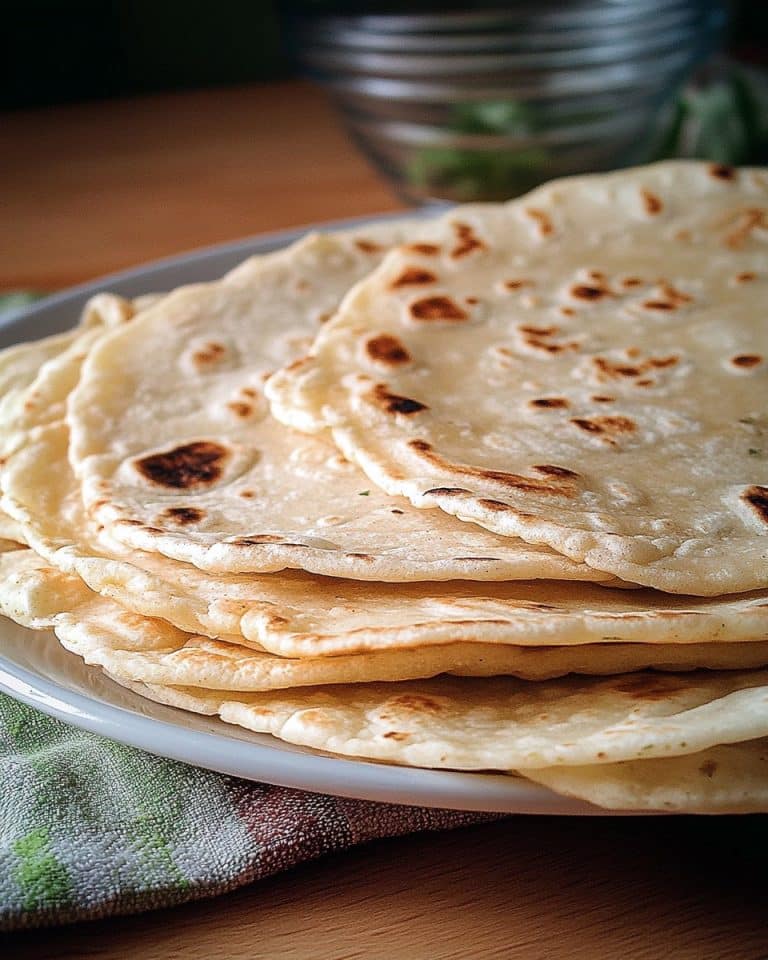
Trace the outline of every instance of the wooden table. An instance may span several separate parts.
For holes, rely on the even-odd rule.
[[[384,841],[321,860],[221,898],[149,914],[7,937],[1,944],[3,957],[36,960],[89,957],[93,960],[238,960],[242,958],[350,960],[354,958],[568,960],[757,960],[768,957],[768,921],[765,868],[768,857],[768,825],[762,818],[599,818],[575,819],[518,817],[457,832]],[[124,266],[204,244],[316,220],[398,208],[398,203],[348,144],[323,99],[304,85],[285,84],[76,106],[7,116],[0,125],[0,163],[4,202],[0,288],[57,288]]]

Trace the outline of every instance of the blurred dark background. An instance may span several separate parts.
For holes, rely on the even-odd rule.
[[[68,0],[5,0],[2,22],[3,77],[0,106],[9,109],[198,87],[284,79],[297,72],[286,51],[286,24],[299,7],[310,11],[361,13],[374,9],[429,9],[430,4],[272,3],[261,0],[222,0],[215,2],[168,0]],[[727,50],[738,59],[764,65],[768,58],[768,3],[763,0],[741,0],[732,3]],[[445,3],[430,5],[440,11],[472,5]]]

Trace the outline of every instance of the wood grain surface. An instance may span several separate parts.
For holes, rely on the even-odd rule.
[[[0,957],[12,960],[122,960],[135,957],[144,960],[308,960],[505,958],[523,960],[763,960],[768,956],[768,823],[765,818],[514,818],[480,827],[380,842],[314,862],[220,898],[153,913],[8,936],[0,943]],[[197,246],[300,223],[396,208],[398,202],[348,143],[323,98],[303,84],[169,95],[12,114],[0,123],[0,175],[5,208],[0,229],[0,287],[49,289],[71,284],[114,269]]]

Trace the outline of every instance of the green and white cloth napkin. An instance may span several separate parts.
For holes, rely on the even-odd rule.
[[[223,893],[319,856],[373,839],[426,830],[444,830],[493,818],[485,815],[391,805],[333,797],[245,781],[163,759],[69,726],[0,694],[0,930],[20,929],[149,910]]]

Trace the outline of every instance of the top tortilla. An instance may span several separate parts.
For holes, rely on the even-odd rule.
[[[763,314],[768,285],[768,172],[675,161],[622,172],[557,181],[507,205],[461,207],[442,218],[421,243],[398,248],[348,296],[337,315],[319,334],[310,359],[272,378],[267,389],[276,417],[303,430],[331,429],[338,447],[390,495],[405,495],[418,507],[435,507],[504,535],[542,544],[628,581],[676,593],[715,595],[763,587],[768,581],[768,388],[768,331]],[[371,347],[385,339],[392,359],[384,365]]]

